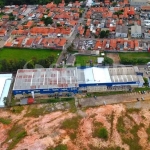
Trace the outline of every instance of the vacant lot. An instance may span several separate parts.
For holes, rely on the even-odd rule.
[[[114,64],[119,64],[120,62],[119,54],[117,53],[107,53],[107,57],[111,58],[113,60]]]
[[[14,59],[18,60],[22,59],[27,60],[29,60],[33,58],[42,59],[49,57],[47,56],[52,56],[52,55],[56,57],[57,59],[61,51],[59,50],[42,49],[25,49],[19,48],[21,49],[17,48],[16,49],[14,48],[4,48],[0,50],[0,60],[4,59],[9,60],[14,60]]]
[[[137,64],[145,64],[150,61],[150,53],[146,52],[134,53],[136,52],[129,52],[125,53],[119,53],[119,54],[121,61],[122,64],[134,64],[132,65]]]
[[[98,56],[87,56],[79,55],[77,56],[76,57],[76,65],[80,66],[78,65],[83,66],[89,66],[91,62],[91,65],[97,64],[97,60]]]

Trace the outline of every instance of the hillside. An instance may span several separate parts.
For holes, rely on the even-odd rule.
[[[44,105],[34,105],[22,107],[16,107],[6,110],[1,109],[0,112],[0,145],[1,145],[0,149],[3,150],[9,149],[19,150],[23,149],[34,150],[38,148],[38,150],[60,150],[58,149],[67,150],[132,150],[150,150],[150,109],[148,108],[139,109],[127,108],[132,105],[126,106],[122,104],[110,105],[89,108],[76,111],[71,111],[70,109],[61,111],[51,111],[49,103]],[[145,101],[146,104],[150,106],[150,101]]]

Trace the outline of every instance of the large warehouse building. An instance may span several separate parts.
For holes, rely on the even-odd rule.
[[[18,70],[15,80],[13,91],[14,95],[18,96],[16,95],[30,94],[34,92],[36,94],[44,94],[59,93],[68,92],[77,93],[83,91],[91,92],[102,91],[106,91],[108,87],[119,86],[123,86],[127,85],[139,87],[143,86],[144,81],[142,76],[139,72],[138,68],[136,67],[117,67],[113,68],[107,67],[96,67],[80,68],[74,67],[72,68],[51,68],[29,69],[22,69]]]

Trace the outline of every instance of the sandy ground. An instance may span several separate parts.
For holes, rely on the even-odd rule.
[[[119,117],[126,112],[126,106],[122,104],[116,104],[114,105],[110,105],[94,107],[86,109],[80,110],[76,113],[72,113],[68,111],[58,111],[47,114],[43,116],[39,116],[38,118],[28,117],[24,117],[28,106],[25,106],[21,114],[14,114],[7,110],[0,110],[1,117],[9,117],[12,119],[12,123],[9,125],[4,125],[0,122],[0,146],[1,144],[0,150],[6,150],[9,143],[2,144],[6,139],[8,130],[10,130],[14,123],[23,126],[27,132],[27,136],[18,143],[14,149],[15,150],[20,150],[24,149],[31,150],[45,150],[49,147],[54,147],[59,144],[66,144],[69,150],[91,150],[89,145],[93,145],[95,147],[99,148],[112,147],[116,147],[118,146],[125,149],[125,150],[129,150],[129,146],[122,142],[121,136],[118,132],[116,127]],[[149,109],[145,108],[138,113],[134,112],[130,114],[136,124],[144,123],[144,126],[136,133],[140,137],[139,144],[142,146],[143,150],[150,150],[150,144],[147,140],[148,136],[146,132],[146,128],[148,128],[150,123],[150,113]],[[77,130],[77,136],[75,140],[71,140],[67,130],[61,128],[61,123],[66,119],[71,118],[77,115],[83,115],[79,123],[79,127]],[[104,127],[108,130],[109,136],[108,140],[106,141],[96,137],[93,137],[94,126],[94,122],[98,122],[102,123]],[[133,124],[129,119],[129,118],[124,117],[125,126],[130,128]],[[110,115],[114,114],[113,122],[110,121]],[[134,103],[131,104],[134,105]],[[111,132],[112,129],[112,134]],[[133,135],[128,135],[131,136]]]

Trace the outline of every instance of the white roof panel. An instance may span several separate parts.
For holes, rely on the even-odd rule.
[[[4,102],[3,101],[4,97],[7,97],[8,95],[9,90],[11,83],[12,74],[0,74],[0,107],[4,107]]]
[[[84,69],[85,81],[85,83],[90,83],[88,84],[93,83],[110,83],[112,82],[110,76],[108,69],[109,68],[105,68],[91,67],[93,68],[88,68]]]

